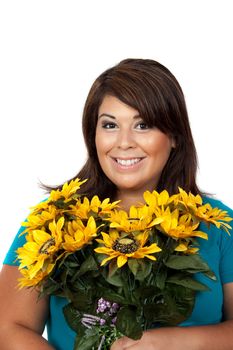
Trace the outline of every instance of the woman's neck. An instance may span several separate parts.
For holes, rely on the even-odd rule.
[[[143,194],[143,192],[141,193],[137,191],[133,192],[132,191],[122,190],[123,191],[118,191],[117,195],[116,200],[120,200],[120,201],[119,205],[121,209],[128,211],[131,205],[138,205],[144,203]]]

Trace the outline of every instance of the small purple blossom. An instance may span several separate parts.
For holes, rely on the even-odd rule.
[[[96,312],[98,313],[102,313],[106,312],[108,316],[111,316],[116,313],[119,308],[119,306],[116,302],[112,303],[102,298],[101,297],[98,301],[98,306]]]
[[[112,319],[111,323],[114,325],[116,324],[117,317],[116,316]]]
[[[116,315],[119,308],[119,305],[116,303],[112,303],[102,298],[101,297],[98,301],[98,306],[96,312],[99,313],[104,313],[103,317],[95,316],[97,315],[87,314],[83,314],[83,316],[81,320],[81,322],[85,327],[90,329],[94,326],[104,326],[109,318],[110,318],[112,328],[115,325],[116,321]]]
[[[83,316],[94,320],[99,321],[100,319],[100,317],[94,315],[88,314],[83,314]]]
[[[97,316],[89,314],[83,314],[83,316],[81,320],[81,323],[86,327],[90,329],[90,327],[91,329],[93,325],[94,326],[99,323],[100,325],[101,318]]]
[[[111,306],[110,302],[105,300],[106,299],[100,298],[98,301],[98,307],[96,311],[97,313],[104,312]]]
[[[112,307],[116,312],[119,308],[119,305],[118,304],[114,302],[112,305]]]
[[[100,326],[101,325],[104,325],[106,322],[106,320],[101,318],[99,321]]]

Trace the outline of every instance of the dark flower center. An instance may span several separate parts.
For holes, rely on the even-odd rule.
[[[112,247],[113,250],[118,251],[125,254],[129,254],[134,252],[138,250],[139,246],[139,243],[133,238],[118,238],[114,243]]]
[[[50,247],[55,245],[55,240],[56,239],[52,238],[47,241],[40,247],[39,252],[41,254],[48,254],[46,255],[50,254],[48,252],[48,250]]]

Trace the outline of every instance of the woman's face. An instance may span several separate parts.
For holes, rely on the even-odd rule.
[[[140,191],[151,190],[155,189],[160,177],[162,171],[168,159],[174,143],[172,139],[155,127],[149,128],[143,120],[143,116],[139,115],[138,111],[122,102],[114,96],[106,95],[103,100],[99,109],[95,140],[98,157],[99,162],[105,175],[115,184],[120,191],[125,190]]]

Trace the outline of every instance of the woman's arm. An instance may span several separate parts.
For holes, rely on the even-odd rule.
[[[204,326],[182,327],[167,327],[151,330],[144,332],[143,336],[139,341],[134,341],[126,337],[121,338],[112,345],[111,350],[120,350],[124,349],[133,350],[179,350],[233,350],[233,283],[224,284],[224,312],[226,321],[216,325]]]
[[[17,287],[17,279],[21,276],[17,267],[13,266],[4,265],[0,274],[0,338],[1,350],[29,350],[33,349],[48,350],[55,349],[42,337],[49,310],[49,302],[48,298],[44,298],[38,301],[38,293],[34,290],[25,288],[20,291]]]

